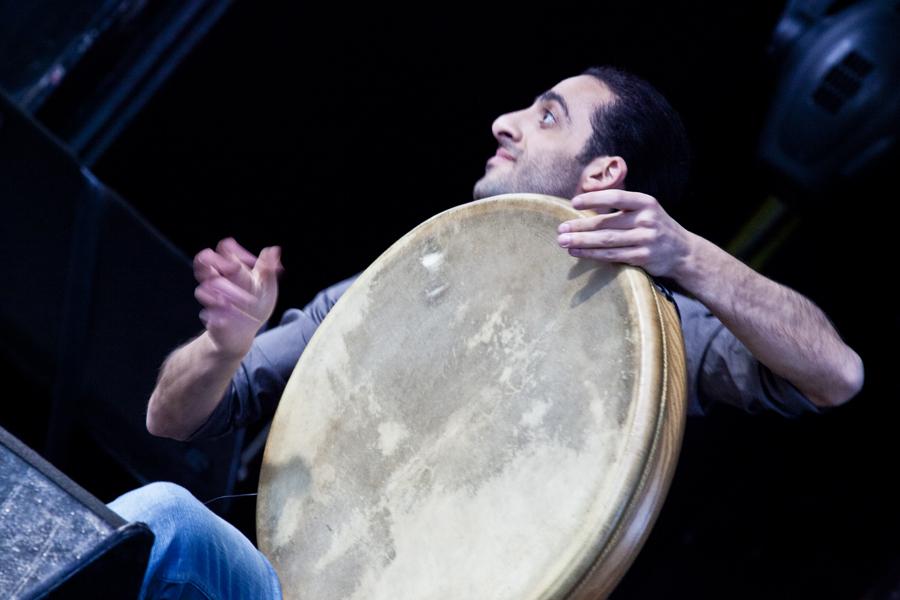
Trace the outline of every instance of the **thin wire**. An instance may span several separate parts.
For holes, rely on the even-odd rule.
[[[228,498],[237,498],[242,497],[257,496],[257,493],[246,493],[244,494],[230,495],[226,495],[211,499],[211,500],[204,502],[204,505],[207,505],[212,502],[223,499]]]

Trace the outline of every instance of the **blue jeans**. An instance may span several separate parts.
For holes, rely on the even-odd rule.
[[[190,600],[266,599],[281,600],[282,596],[276,572],[268,561],[242,533],[208,509],[184,488],[170,483],[153,483],[123,495],[107,506],[128,521],[146,523],[154,534],[155,539],[141,592],[140,599]]]

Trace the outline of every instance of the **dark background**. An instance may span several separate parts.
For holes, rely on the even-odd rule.
[[[825,310],[866,363],[867,385],[854,402],[823,415],[789,420],[772,415],[751,416],[718,406],[707,417],[688,420],[679,468],[657,526],[614,598],[860,598],[887,590],[900,555],[896,459],[893,430],[898,410],[887,383],[900,321],[891,304],[895,190],[891,181],[895,157],[844,187],[818,197],[786,197],[756,157],[756,144],[776,80],[778,64],[766,58],[766,47],[784,4],[771,1],[586,3],[488,2],[302,2],[259,3],[237,0],[91,170],[190,256],[230,234],[255,253],[264,245],[281,244],[285,269],[278,311],[307,303],[318,290],[362,269],[404,233],[433,214],[470,199],[471,187],[496,147],[489,128],[495,116],[527,106],[538,93],[593,64],[614,64],[647,77],[681,113],[692,142],[694,165],[687,195],[674,214],[687,228],[724,247],[771,193],[790,200],[798,223],[761,270],[810,297]],[[136,484],[98,453],[71,467],[71,475],[106,502]],[[246,512],[237,503],[233,519],[246,526]]]

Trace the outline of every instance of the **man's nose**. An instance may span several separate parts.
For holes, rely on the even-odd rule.
[[[505,140],[515,142],[520,141],[522,135],[518,117],[522,111],[503,114],[494,121],[492,125],[492,132],[495,138],[501,143]]]

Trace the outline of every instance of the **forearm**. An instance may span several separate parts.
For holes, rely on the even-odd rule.
[[[813,403],[819,406],[835,406],[852,398],[862,386],[863,376],[862,362],[857,354],[843,342],[826,315],[804,296],[757,273],[710,242],[690,233],[689,250],[673,274],[675,280],[708,308],[750,351],[757,359],[775,373],[788,380]]]
[[[147,427],[150,434],[184,440],[206,422],[222,398],[240,364],[243,357],[225,352],[213,342],[208,333],[204,332],[200,336],[173,352],[165,361],[148,406]]]
[[[667,214],[652,196],[618,189],[603,189],[578,195],[572,200],[574,208],[595,211],[596,215],[565,222],[559,226],[559,244],[574,256],[640,266],[653,276],[671,278],[702,302],[760,362],[792,384],[812,402],[820,406],[834,406],[852,398],[862,386],[863,368],[859,356],[843,342],[824,313],[803,296],[760,275],[710,242],[684,229]]]

